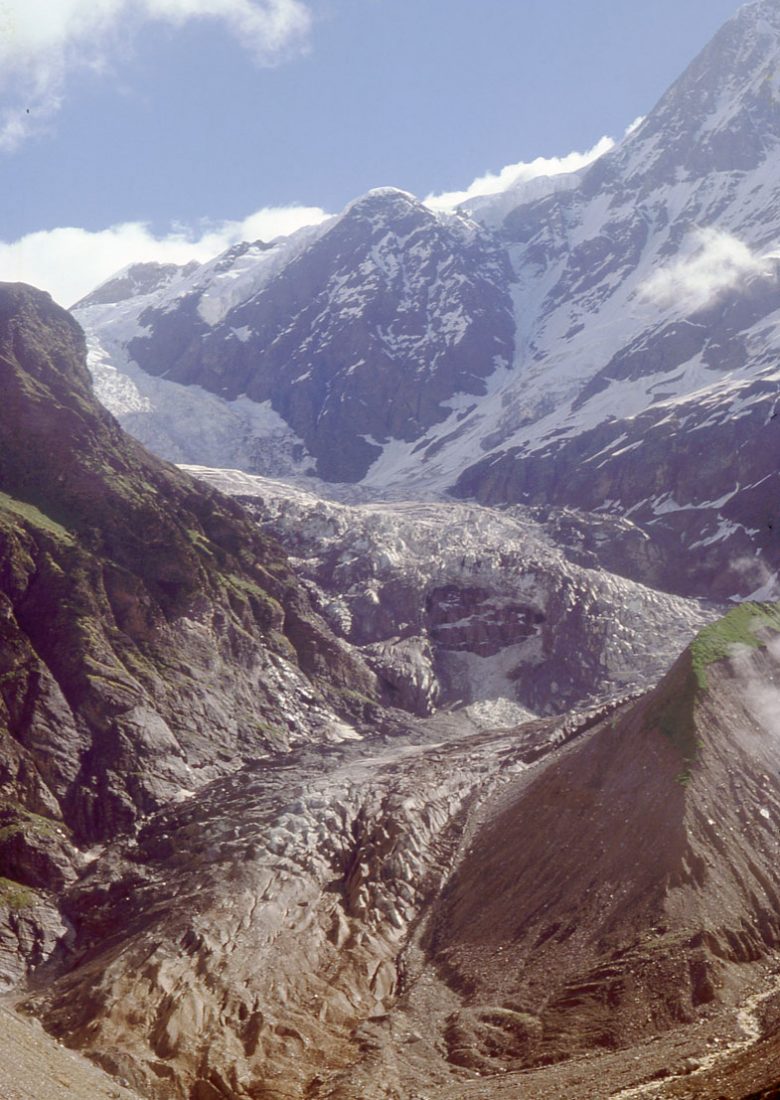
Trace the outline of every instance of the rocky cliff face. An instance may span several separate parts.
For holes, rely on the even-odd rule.
[[[0,373],[3,395],[0,424],[0,834],[9,952],[4,978],[12,975],[15,952],[39,963],[64,929],[49,901],[75,875],[80,859],[77,848],[107,839],[164,804],[188,797],[202,784],[241,765],[242,760],[308,741],[335,741],[357,734],[349,725],[369,705],[375,678],[314,614],[279,550],[235,505],[150,456],[125,435],[91,395],[80,327],[46,296],[23,286],[0,287]]]
[[[670,1090],[728,1078],[749,1082],[739,1061],[763,1034],[761,1008],[775,993],[771,965],[780,944],[774,820],[780,810],[776,752],[779,613],[776,606],[746,605],[704,631],[653,693],[571,716],[537,719],[500,731],[480,729],[462,708],[419,719],[372,703],[383,691],[410,694],[402,663],[418,661],[423,637],[438,667],[495,660],[504,649],[563,634],[562,668],[576,686],[577,660],[614,689],[640,639],[695,622],[700,609],[597,575],[553,552],[528,513],[489,518],[473,507],[456,509],[457,554],[439,505],[339,507],[267,487],[258,516],[309,564],[301,587],[280,548],[237,504],[145,454],[95,403],[89,390],[80,329],[46,297],[21,286],[0,292],[0,368],[2,372],[2,668],[0,955],[5,985],[35,974],[26,1004],[60,1040],[81,1049],[136,1093],[154,1100],[386,1100],[420,1094],[432,1097],[544,1096],[599,1095],[664,1075]],[[623,614],[625,637],[607,640],[606,623]],[[591,554],[571,528],[570,556]],[[425,544],[438,565],[410,568],[422,559]],[[375,589],[374,615],[358,601]],[[554,686],[535,670],[549,701]],[[441,694],[460,685],[441,677]]]

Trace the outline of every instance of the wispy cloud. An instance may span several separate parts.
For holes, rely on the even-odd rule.
[[[69,73],[78,69],[105,70],[120,42],[145,22],[160,20],[179,27],[192,19],[209,19],[221,22],[260,65],[273,63],[304,44],[311,24],[311,13],[304,0],[0,0],[0,86],[5,104],[0,113],[0,150],[11,151],[57,112],[62,103]]]
[[[480,197],[502,193],[517,185],[541,177],[549,177],[573,172],[588,165],[615,146],[614,140],[606,136],[585,153],[573,152],[561,157],[544,158],[540,157],[530,162],[522,162],[504,167],[497,173],[488,172],[475,180],[464,190],[428,195],[424,201],[432,210],[449,211],[462,204]]]
[[[696,230],[688,239],[682,257],[653,273],[640,288],[640,295],[649,302],[665,308],[672,306],[687,314],[711,305],[722,293],[742,287],[753,277],[770,275],[772,271],[770,261],[778,258],[778,253],[772,252],[758,255],[731,233],[712,228]]]
[[[604,136],[590,149],[584,152],[572,152],[564,156],[548,158],[540,157],[528,162],[521,162],[506,166],[496,173],[488,172],[474,180],[468,187],[463,190],[428,195],[423,202],[432,209],[446,212],[453,210],[460,205],[475,199],[504,193],[540,177],[552,177],[577,171],[587,166],[612,149],[616,143],[612,137]],[[643,118],[635,119],[627,129],[624,136],[630,135],[641,125]]]
[[[48,291],[62,305],[69,306],[117,271],[131,263],[153,261],[183,264],[193,259],[204,262],[238,241],[259,239],[270,240],[323,220],[328,216],[321,208],[293,206],[258,210],[245,219],[203,226],[195,232],[180,226],[161,237],[154,236],[146,225],[136,222],[120,224],[95,233],[75,226],[31,233],[16,242],[0,242],[0,280],[26,282]]]
[[[730,659],[732,670],[742,691],[743,702],[746,709],[761,728],[775,737],[780,737],[780,690],[773,681],[773,674],[780,665],[780,638],[774,637],[766,641],[765,648],[768,658],[775,667],[761,671],[756,649],[745,645],[736,644],[731,648]]]

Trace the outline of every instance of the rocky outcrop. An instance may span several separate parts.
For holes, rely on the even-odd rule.
[[[71,881],[80,860],[78,849],[130,829],[137,820],[239,766],[244,759],[309,741],[340,741],[367,712],[375,686],[373,674],[318,620],[280,551],[236,505],[152,457],[126,435],[93,398],[85,365],[83,336],[76,322],[46,296],[24,286],[0,287],[0,439],[0,852],[9,887],[0,897],[6,943],[20,942],[19,955],[39,963],[63,928],[51,914],[51,899]]]

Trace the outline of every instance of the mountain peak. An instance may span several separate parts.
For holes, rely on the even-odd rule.
[[[404,203],[410,203],[414,205],[420,205],[419,201],[415,195],[405,190],[391,186],[380,186],[369,190],[363,195],[356,199],[351,205],[354,206],[363,203],[371,203],[373,204],[381,202]]]
[[[742,5],[729,22],[734,22],[738,20],[749,20],[753,22],[766,21],[776,28],[780,28],[780,11],[775,0],[748,0],[748,2]]]
[[[393,218],[403,217],[412,213],[429,214],[428,210],[413,194],[394,187],[380,187],[371,190],[348,204],[343,213],[344,217],[363,217],[372,220],[380,219],[384,221]]]
[[[188,277],[201,265],[196,261],[191,261],[185,265],[151,261],[130,264],[116,273],[75,304],[72,308],[79,309],[97,305],[111,305],[164,290],[179,279]]]
[[[681,171],[697,179],[714,172],[748,171],[761,164],[780,142],[780,7],[772,0],[757,0],[740,8],[733,18],[729,19],[665,94],[643,124],[612,156],[627,166],[633,184],[639,175],[654,180],[677,180]]]

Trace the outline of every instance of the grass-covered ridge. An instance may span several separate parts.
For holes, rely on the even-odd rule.
[[[738,605],[724,617],[706,627],[699,633],[660,686],[647,712],[645,722],[647,726],[658,730],[671,741],[682,757],[686,766],[680,778],[686,782],[691,778],[690,769],[700,749],[695,720],[697,704],[708,688],[708,666],[728,657],[734,646],[743,645],[758,648],[765,644],[758,632],[765,627],[780,633],[780,604],[763,604],[747,602]]]
[[[3,492],[0,492],[0,509],[24,520],[36,527],[45,531],[56,538],[70,544],[74,543],[73,535],[63,526],[50,518],[36,506],[16,499]]]
[[[688,768],[695,759],[699,748],[695,724],[695,710],[699,692],[697,680],[690,662],[689,653],[685,653],[680,659],[659,687],[647,713],[646,723],[650,728],[659,730],[678,750]]]
[[[69,831],[63,822],[37,814],[21,805],[3,800],[0,804],[0,843],[5,841],[20,833],[26,833],[42,839],[54,837],[65,837]]]
[[[691,646],[692,663],[698,686],[702,690],[707,690],[707,670],[708,666],[729,656],[733,645],[744,645],[759,649],[764,643],[757,633],[763,626],[780,633],[780,603],[773,604],[745,602],[737,606],[723,618],[703,629],[697,636]]]

